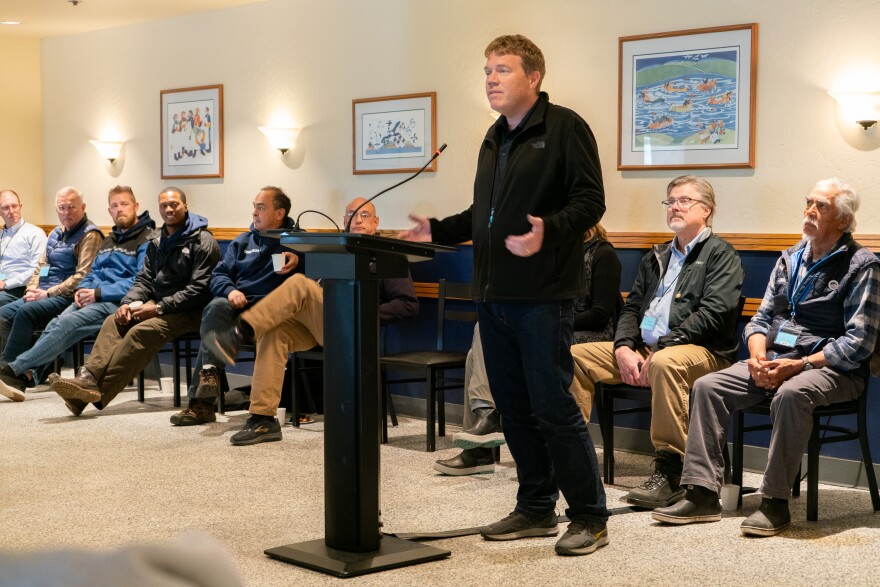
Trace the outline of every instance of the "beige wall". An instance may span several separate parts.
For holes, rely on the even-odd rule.
[[[9,188],[15,190],[20,196],[24,204],[23,213],[26,219],[40,223],[43,217],[43,204],[42,181],[43,177],[42,156],[40,76],[40,43],[36,40],[0,37],[0,82],[2,86],[0,93],[0,117],[3,127],[0,143],[0,189]]]
[[[352,194],[370,194],[404,177],[399,175],[353,176],[351,172],[351,99],[436,90],[438,97],[438,139],[449,144],[436,174],[428,174],[377,201],[384,228],[404,228],[408,210],[431,215],[451,214],[469,205],[474,163],[481,138],[492,121],[483,91],[483,47],[495,35],[517,31],[533,38],[546,52],[548,72],[544,86],[553,101],[574,108],[590,122],[599,142],[607,190],[606,228],[615,231],[664,231],[660,201],[666,183],[677,171],[622,172],[616,171],[618,36],[751,22],[760,23],[758,99],[757,169],[705,172],[717,189],[720,207],[715,228],[723,232],[797,232],[803,194],[821,177],[840,174],[864,195],[859,231],[880,233],[880,129],[864,132],[840,121],[827,90],[863,83],[880,89],[880,2],[857,0],[843,4],[798,0],[744,0],[732,2],[630,0],[626,2],[453,0],[437,3],[392,0],[315,2],[274,0],[262,4],[75,36],[43,41],[44,184],[49,192],[69,182],[82,187],[94,208],[104,208],[104,193],[116,182],[128,184],[155,209],[153,197],[166,182],[160,179],[158,112],[159,90],[216,83],[225,85],[226,175],[222,180],[175,181],[188,192],[192,209],[208,216],[213,226],[246,226],[250,200],[262,184],[280,184],[293,195],[296,209],[314,208],[336,215]],[[281,115],[304,128],[296,149],[282,160],[256,128]],[[128,141],[122,170],[109,172],[87,140],[117,134]],[[309,216],[305,226],[327,226],[321,217]]]

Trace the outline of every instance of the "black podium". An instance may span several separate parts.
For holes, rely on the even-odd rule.
[[[271,548],[264,551],[270,557],[341,577],[347,577],[440,559],[450,555],[449,551],[380,534],[379,526],[379,458],[381,414],[378,321],[378,279],[408,276],[408,262],[433,258],[436,252],[456,249],[425,243],[415,243],[369,235],[345,233],[292,233],[281,231],[267,231],[285,245],[305,254],[307,277],[322,279],[324,295],[325,538]]]

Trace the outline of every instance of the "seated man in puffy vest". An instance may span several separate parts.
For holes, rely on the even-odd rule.
[[[74,295],[74,301],[45,327],[44,332],[32,347],[6,362],[0,362],[0,391],[20,390],[24,378],[39,382],[54,358],[77,342],[98,332],[105,318],[117,310],[119,301],[132,285],[135,276],[142,266],[148,239],[156,225],[146,211],[138,217],[138,204],[130,187],[117,185],[108,192],[108,211],[114,223],[112,231],[99,248],[90,272],[80,283]],[[69,402],[68,407],[78,416],[79,411]]]
[[[72,302],[74,291],[89,271],[104,237],[98,226],[88,219],[81,193],[75,187],[64,187],[56,193],[56,210],[60,223],[49,235],[43,261],[27,285],[25,296],[0,307],[0,337],[3,348],[2,358],[5,363],[9,363],[31,347],[34,331],[42,329]],[[11,377],[7,369],[0,369],[0,392],[4,395],[11,393],[14,399],[23,399],[21,393],[28,384],[33,385],[33,381],[25,377]]]
[[[251,230],[239,235],[229,244],[223,257],[213,271],[210,284],[211,293],[215,296],[205,309],[202,316],[201,337],[206,338],[207,327],[219,318],[229,322],[241,312],[259,302],[295,272],[303,269],[299,257],[281,244],[280,239],[261,235],[259,231],[294,227],[289,215],[292,201],[279,187],[266,186],[254,197]],[[201,344],[194,369],[198,375],[188,390],[189,406],[171,417],[171,424],[178,426],[197,425],[216,421],[214,402],[220,391],[218,369],[226,366],[224,359],[213,354],[205,344]],[[273,257],[276,253],[284,256],[284,265],[276,272],[273,266]]]
[[[217,242],[207,229],[208,219],[188,211],[185,193],[178,188],[168,187],[159,194],[158,204],[165,225],[151,236],[147,249],[143,267],[114,315],[105,319],[88,359],[74,379],[50,378],[53,389],[66,400],[69,409],[76,415],[90,402],[100,409],[106,407],[150,361],[161,348],[176,337],[199,329],[202,311],[210,298],[209,282],[211,273],[221,256]]]
[[[788,501],[812,430],[814,407],[855,400],[865,391],[870,362],[880,325],[880,263],[873,252],[852,239],[859,202],[858,195],[837,177],[818,182],[806,198],[802,224],[803,241],[783,252],[775,267],[758,311],[742,333],[751,357],[721,371],[700,378],[695,384],[690,426],[680,484],[688,489],[683,499],[668,507],[654,510],[652,516],[657,521],[675,524],[720,521],[719,494],[724,474],[723,455],[731,413],[771,398],[772,428],[766,466],[760,490],[763,497],[758,509],[741,523],[741,533],[754,536],[772,536],[786,529],[791,523]]]

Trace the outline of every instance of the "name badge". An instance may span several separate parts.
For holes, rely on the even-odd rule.
[[[776,335],[774,342],[776,345],[788,348],[794,348],[796,344],[799,335],[802,331],[802,327],[795,324],[789,321],[784,321]]]
[[[41,264],[39,272],[39,277],[44,277],[48,276],[50,267],[49,264]]]
[[[6,278],[6,277],[5,273],[0,272],[0,280],[5,280]]]
[[[647,331],[653,331],[657,321],[657,317],[653,316],[645,315],[641,323],[640,328]]]

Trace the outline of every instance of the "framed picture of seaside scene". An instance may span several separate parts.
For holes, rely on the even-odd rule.
[[[427,163],[436,150],[436,92],[353,100],[353,174],[403,173],[416,171]],[[438,166],[435,159],[425,171],[435,172]]]
[[[204,86],[160,91],[161,179],[194,178],[222,178],[224,173],[223,160],[223,85]]]
[[[619,109],[618,170],[721,168],[755,168],[757,54],[758,24],[746,24],[625,37],[619,38]]]

